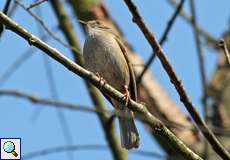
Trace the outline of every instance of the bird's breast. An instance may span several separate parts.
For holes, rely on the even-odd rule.
[[[129,85],[130,78],[129,75],[129,71],[127,63],[123,54],[117,42],[114,38],[114,37],[109,34],[107,35],[92,35],[88,36],[85,42],[83,52],[84,57],[85,61],[85,67],[91,71],[95,73],[99,73],[108,83],[114,87],[119,90],[121,90],[123,85]]]

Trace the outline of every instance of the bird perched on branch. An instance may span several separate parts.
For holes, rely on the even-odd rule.
[[[104,24],[104,22],[96,20],[86,22],[80,21],[81,23],[85,24],[87,33],[88,34],[84,44],[83,54],[85,62],[85,66],[89,71],[93,72],[98,75],[100,79],[114,87],[116,89],[123,93],[127,103],[129,99],[137,100],[136,84],[133,70],[128,58],[125,47],[119,39],[119,37],[114,34],[111,29]],[[114,99],[109,98],[106,94],[104,94],[118,112],[118,117],[120,126],[121,142],[122,147],[128,149],[137,148],[139,145],[139,135],[134,122],[134,114],[127,106],[128,102],[126,105],[122,105],[121,103]]]

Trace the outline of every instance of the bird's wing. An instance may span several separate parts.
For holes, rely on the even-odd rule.
[[[115,36],[115,38],[120,47],[121,50],[125,58],[128,65],[130,77],[130,84],[129,86],[131,98],[132,99],[136,101],[137,101],[137,92],[136,83],[135,76],[132,65],[127,54],[126,50],[124,46],[117,36]]]

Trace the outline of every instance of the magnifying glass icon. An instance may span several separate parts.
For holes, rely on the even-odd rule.
[[[3,146],[3,150],[8,153],[10,153],[14,156],[17,157],[18,155],[15,150],[15,146],[13,142],[12,141],[8,141],[4,143]]]

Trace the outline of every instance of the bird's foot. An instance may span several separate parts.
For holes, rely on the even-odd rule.
[[[100,89],[106,84],[106,80],[101,76],[100,75],[97,71],[96,74],[99,78],[99,89]]]
[[[128,88],[128,86],[126,85],[124,85],[124,93],[122,94],[124,94],[123,98],[125,99],[125,106],[128,106],[128,104],[131,98],[130,99],[130,94]]]

